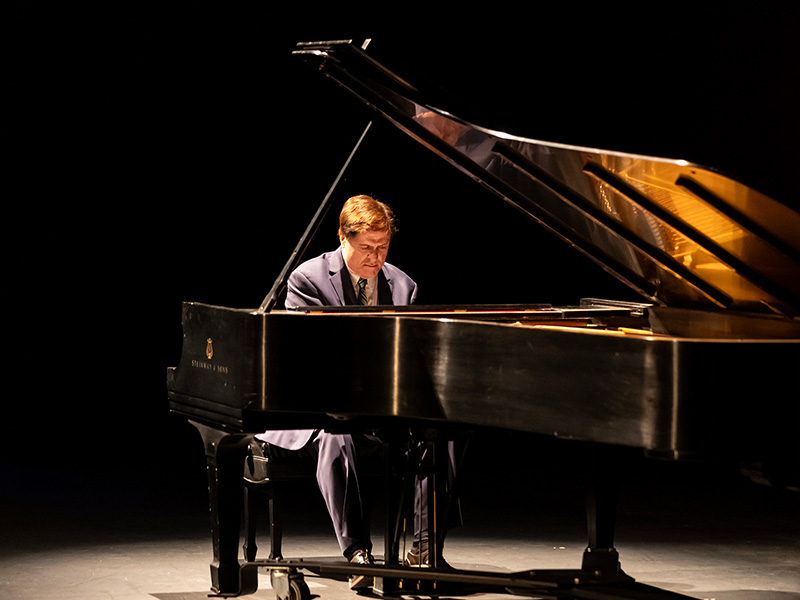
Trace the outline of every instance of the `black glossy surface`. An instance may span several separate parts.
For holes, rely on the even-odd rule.
[[[169,373],[174,408],[193,417],[214,422],[213,410],[240,420],[233,430],[256,432],[270,427],[303,426],[329,417],[342,428],[378,427],[388,423],[418,420],[440,425],[510,429],[570,439],[632,446],[672,456],[747,450],[761,442],[770,428],[793,422],[800,390],[800,379],[794,367],[800,363],[800,341],[713,339],[631,334],[585,328],[563,330],[492,322],[406,316],[312,315],[285,313],[263,314],[188,303],[185,307],[185,353],[179,366]],[[210,360],[203,355],[211,338],[216,352]],[[752,415],[752,398],[759,398],[759,412]]]

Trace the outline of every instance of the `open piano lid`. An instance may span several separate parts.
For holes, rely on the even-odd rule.
[[[716,171],[687,162],[551,143],[518,137],[472,124],[425,102],[420,91],[349,41],[299,43],[294,54],[332,79],[413,138],[588,256],[651,302],[667,307],[724,309],[796,318],[800,313],[800,215],[776,201]]]

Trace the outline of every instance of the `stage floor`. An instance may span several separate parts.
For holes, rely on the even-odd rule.
[[[211,552],[203,475],[191,470],[176,478],[167,471],[155,478],[130,473],[121,478],[89,473],[66,473],[3,465],[0,556],[0,599],[17,600],[205,600],[208,596]],[[788,600],[800,597],[800,490],[774,488],[755,477],[713,468],[667,464],[636,471],[621,488],[616,546],[625,572],[640,582],[702,600]],[[465,483],[463,507],[466,524],[450,533],[444,550],[447,561],[456,568],[502,571],[579,567],[585,543],[582,499],[567,469],[533,469],[534,475],[509,477],[509,469],[471,473]],[[338,556],[331,526],[312,481],[295,489],[297,513],[286,526],[284,553],[286,557]],[[312,596],[328,600],[357,598],[346,583],[306,575]],[[275,599],[267,573],[262,573],[258,592],[245,599]],[[375,554],[382,554],[381,526],[374,525]],[[492,600],[515,597],[502,594],[475,594],[473,600]],[[380,505],[380,488],[365,484],[376,506]],[[373,508],[374,523],[382,521],[380,508]]]

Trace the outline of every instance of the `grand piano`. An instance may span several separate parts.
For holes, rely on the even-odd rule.
[[[340,561],[244,561],[239,558],[243,461],[252,434],[271,428],[324,428],[349,431],[439,432],[438,440],[474,428],[520,431],[607,447],[640,448],[650,456],[677,460],[742,450],[745,439],[756,446],[765,439],[790,435],[797,424],[800,374],[800,214],[718,171],[687,162],[543,142],[480,127],[427,102],[423,92],[351,41],[300,43],[293,54],[361,102],[379,119],[479,184],[490,194],[585,255],[637,293],[639,301],[587,298],[572,306],[508,304],[280,310],[279,300],[289,273],[301,260],[331,203],[342,203],[337,190],[374,124],[369,124],[260,307],[239,309],[189,302],[183,303],[183,348],[179,365],[167,371],[169,410],[188,418],[202,435],[208,464],[213,546],[212,592],[223,597],[254,592],[259,568],[295,576],[302,568],[332,575],[366,573],[377,576],[376,593],[392,597],[408,579],[434,586],[452,583],[532,597],[545,593],[554,598],[684,598],[640,585],[622,571],[614,545],[613,494],[602,460],[598,467],[596,492],[588,507],[588,542],[581,567],[510,574],[402,567],[397,555],[396,532],[388,530],[383,564],[359,567]],[[340,349],[324,361],[301,361],[310,345]],[[332,389],[326,382],[335,377],[342,384]],[[295,597],[288,586],[280,598]]]

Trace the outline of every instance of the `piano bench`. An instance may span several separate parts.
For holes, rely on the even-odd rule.
[[[259,505],[265,495],[268,500],[268,513],[270,528],[270,560],[282,559],[282,545],[284,514],[282,492],[291,481],[316,479],[316,455],[314,451],[307,448],[295,451],[284,449],[261,441],[253,437],[249,443],[244,468],[244,522],[245,538],[243,550],[245,561],[252,561],[256,559],[257,547],[256,541]],[[358,473],[360,479],[372,476],[384,476],[386,467],[384,448],[376,439],[363,436],[353,436],[358,460]]]

